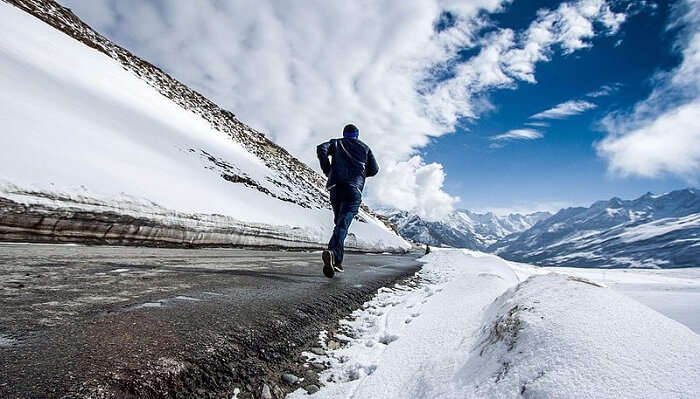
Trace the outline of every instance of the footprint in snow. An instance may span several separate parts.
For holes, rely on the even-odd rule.
[[[379,342],[383,344],[388,345],[393,342],[399,339],[400,338],[396,335],[392,334],[386,334],[379,339]]]

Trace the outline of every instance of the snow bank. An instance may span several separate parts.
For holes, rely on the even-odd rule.
[[[700,268],[666,269],[662,270],[646,269],[639,270],[614,269],[561,268],[553,267],[539,270],[546,272],[550,271],[583,277],[597,282],[636,300],[665,315],[687,326],[696,333],[700,333]]]
[[[487,321],[478,334],[472,354],[456,375],[457,386],[465,396],[492,397],[523,396],[541,398],[644,398],[698,397],[700,393],[700,337],[684,326],[627,297],[585,279],[557,274],[546,274],[532,277],[500,297],[486,312]]]
[[[498,398],[521,397],[552,398],[691,398],[700,397],[700,337],[684,326],[626,297],[596,283],[579,277],[548,273],[522,265],[518,267],[495,256],[462,250],[437,250],[422,259],[427,263],[415,281],[385,289],[343,323],[340,333],[329,340],[347,343],[339,349],[329,350],[328,356],[307,355],[313,362],[326,362],[330,367],[320,375],[326,386],[314,397],[449,398]],[[292,398],[304,397],[305,393],[299,389]]]
[[[244,142],[236,141],[193,110],[187,109],[162,94],[134,72],[108,56],[74,39],[7,3],[0,2],[0,20],[4,21],[0,42],[0,196],[27,204],[78,208],[92,211],[95,204],[112,211],[162,220],[163,210],[170,214],[221,215],[236,222],[229,226],[260,224],[279,234],[292,230],[305,234],[303,240],[322,244],[330,236],[333,217],[322,187],[293,170],[287,174],[268,166],[290,161],[273,148],[261,155],[250,153]],[[354,223],[351,229],[356,245],[365,249],[404,250],[411,246],[370,214],[363,212],[359,215],[364,223]],[[306,168],[296,160],[293,166],[299,170]]]

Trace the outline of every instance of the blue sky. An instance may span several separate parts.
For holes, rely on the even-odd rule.
[[[164,0],[58,0],[100,32],[215,101],[316,169],[315,145],[339,134],[344,124],[353,121],[380,161],[381,173],[367,184],[365,199],[371,205],[401,208],[429,218],[440,218],[454,208],[507,211],[555,210],[563,206],[584,205],[614,196],[632,198],[650,191],[659,193],[696,184],[700,175],[700,42],[700,0],[651,1],[611,0],[416,0],[376,2],[258,0],[253,8],[247,0],[180,2]]]
[[[604,137],[598,121],[611,111],[629,108],[649,95],[654,87],[652,78],[659,70],[671,70],[681,62],[678,52],[670,46],[679,31],[666,31],[670,5],[659,1],[656,7],[648,7],[627,18],[616,35],[595,38],[590,48],[568,55],[554,53],[551,61],[538,66],[536,74],[537,84],[520,82],[515,89],[496,90],[488,95],[495,109],[482,115],[476,120],[463,120],[456,134],[433,139],[421,152],[427,162],[440,162],[447,172],[445,186],[447,191],[462,198],[457,206],[473,209],[508,208],[513,207],[536,208],[535,203],[556,207],[561,204],[585,204],[615,196],[629,198],[641,195],[649,191],[659,193],[688,186],[688,180],[667,174],[650,178],[630,176],[622,177],[608,173],[606,161],[597,155],[593,143]],[[596,104],[597,108],[560,120],[546,120],[550,127],[534,127],[545,136],[540,139],[507,142],[501,148],[491,148],[491,137],[513,129],[526,128],[530,116],[571,99],[582,99]],[[549,1],[516,2],[501,13],[490,15],[497,26],[515,28],[527,25],[537,10],[544,8],[555,8],[559,2]],[[605,85],[618,87],[611,95],[592,98],[585,95],[597,91]]]

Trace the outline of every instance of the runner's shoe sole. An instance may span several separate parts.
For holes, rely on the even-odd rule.
[[[333,253],[329,250],[324,250],[322,254],[322,259],[324,264],[323,271],[324,275],[329,278],[333,277],[335,273],[333,263]]]
[[[343,273],[344,271],[343,267],[338,265],[334,265],[334,267],[333,267],[335,272],[339,273]]]

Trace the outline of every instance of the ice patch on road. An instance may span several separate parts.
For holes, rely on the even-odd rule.
[[[196,301],[201,301],[201,299],[185,296],[180,295],[173,298],[177,300],[188,301],[193,301],[198,302]]]
[[[4,335],[0,333],[0,347],[10,347],[15,345],[19,342],[17,340],[9,336]]]
[[[199,302],[203,299],[196,298],[189,296],[182,295],[178,295],[170,298],[166,298],[133,305],[126,310],[135,310],[147,308],[158,308],[165,307],[174,303],[191,302]]]
[[[161,302],[147,302],[140,304],[136,305],[131,308],[132,309],[153,308],[158,308],[163,306],[163,303]]]

